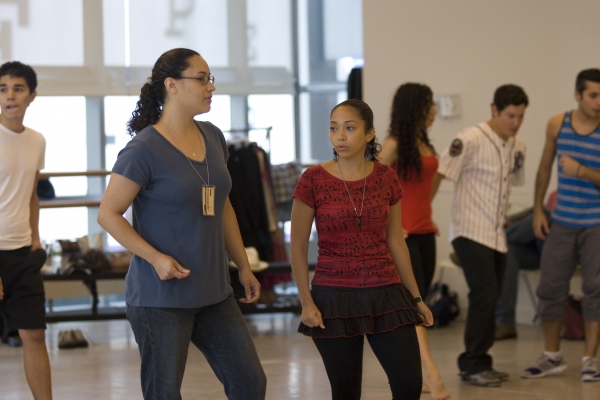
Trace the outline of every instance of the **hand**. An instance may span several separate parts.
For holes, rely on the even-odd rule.
[[[542,240],[546,240],[546,236],[550,231],[548,220],[544,212],[540,210],[541,211],[534,211],[533,229],[536,237]]]
[[[440,236],[440,232],[438,227],[436,223],[433,220],[432,222],[435,230],[434,231],[435,235],[439,237]]]
[[[403,229],[405,228],[403,226],[402,229],[403,238],[406,239],[409,235],[407,231],[408,230]]]
[[[246,297],[238,300],[242,303],[252,303],[258,300],[260,293],[260,284],[250,269],[251,268],[245,268],[239,271],[239,279],[244,288]]]
[[[568,156],[562,156],[559,160],[559,165],[561,165],[565,174],[572,177],[578,177],[578,174],[581,167],[581,164],[572,158]]]
[[[311,304],[302,307],[301,321],[305,325],[309,327],[319,327],[323,329],[325,328],[323,321],[322,316],[319,310],[314,303],[311,302]]]
[[[0,300],[3,300],[4,296],[2,281],[1,277],[0,279]]]
[[[31,251],[32,252],[43,248],[39,240],[33,240],[31,244],[30,252]]]
[[[186,278],[190,274],[190,270],[186,269],[179,264],[176,260],[171,257],[161,253],[151,264],[154,268],[156,272],[161,280],[167,280],[175,278],[180,279]]]
[[[428,327],[432,326],[434,323],[433,316],[427,305],[422,301],[417,304],[417,310],[421,317],[423,322],[423,326]]]

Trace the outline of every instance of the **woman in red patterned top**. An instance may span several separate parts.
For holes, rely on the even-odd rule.
[[[433,101],[433,93],[428,86],[416,83],[407,83],[399,86],[393,101],[389,134],[383,143],[380,159],[383,164],[390,165],[396,171],[406,194],[403,198],[401,221],[415,276],[421,295],[426,297],[434,275],[436,260],[436,241],[437,227],[432,219],[432,210],[431,206],[433,179],[438,167],[438,159],[428,137],[427,130],[435,120],[436,112]],[[432,357],[428,344],[426,328],[417,327],[421,356],[424,372],[424,391],[430,391],[433,400],[444,400],[450,397]]]
[[[299,291],[303,317],[298,331],[312,338],[321,355],[330,381],[333,399],[360,399],[363,347],[365,335],[387,375],[394,399],[419,399],[422,385],[421,365],[415,325],[422,324],[429,326],[433,323],[432,314],[422,300],[411,267],[409,254],[402,233],[400,200],[403,193],[396,174],[392,169],[377,162],[378,147],[373,126],[373,114],[368,105],[360,100],[347,100],[334,108],[331,114],[329,138],[334,148],[334,159],[310,168],[304,172],[295,190],[292,215],[291,250],[292,268]],[[309,288],[307,250],[313,219],[317,226],[319,254],[311,290]]]

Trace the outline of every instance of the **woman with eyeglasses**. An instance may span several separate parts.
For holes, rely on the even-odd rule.
[[[393,99],[389,136],[384,140],[380,157],[382,163],[391,166],[397,173],[405,193],[401,216],[403,231],[409,251],[414,273],[421,295],[426,297],[433,278],[436,262],[436,243],[435,239],[438,229],[432,219],[432,194],[438,189],[433,187],[433,178],[437,170],[438,162],[434,149],[430,142],[427,131],[433,123],[437,112],[433,100],[433,93],[428,86],[416,83],[406,83],[399,87]],[[450,397],[432,357],[428,344],[426,328],[417,326],[424,380],[423,391],[430,392],[433,400],[444,400]]]
[[[134,254],[126,280],[127,318],[130,322],[141,355],[141,382],[144,399],[181,399],[180,393],[190,341],[204,354],[214,372],[223,385],[228,399],[265,399],[266,379],[248,329],[234,298],[229,278],[227,254],[239,268],[240,280],[245,289],[245,296],[239,302],[250,303],[259,298],[260,285],[250,269],[234,211],[228,197],[232,182],[227,169],[228,153],[223,133],[209,122],[196,122],[193,117],[210,111],[212,94],[215,88],[208,64],[196,51],[178,48],[163,53],[154,65],[151,76],[141,90],[140,98],[128,124],[128,131],[133,138],[119,154],[99,210],[98,221],[118,242]],[[133,227],[122,215],[133,205]]]

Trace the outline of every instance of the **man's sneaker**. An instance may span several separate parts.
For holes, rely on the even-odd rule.
[[[585,382],[600,381],[600,372],[597,358],[590,358],[583,362],[582,363],[581,381]]]
[[[567,369],[567,365],[563,358],[556,360],[549,358],[546,354],[542,353],[542,355],[528,368],[521,374],[522,378],[540,378],[549,375],[557,374],[561,373]]]
[[[461,379],[466,382],[468,382],[476,386],[493,387],[497,387],[501,385],[502,380],[496,375],[496,371],[492,370],[486,370],[475,374],[471,374],[461,373]]]
[[[503,382],[508,380],[509,376],[509,374],[504,372],[497,371],[493,369],[491,371]]]

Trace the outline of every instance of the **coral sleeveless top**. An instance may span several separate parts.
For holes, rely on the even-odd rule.
[[[409,180],[404,180],[399,173],[398,175],[404,193],[401,206],[402,210],[402,224],[404,229],[410,234],[426,234],[435,232],[436,229],[432,219],[431,195],[433,178],[438,168],[438,158],[433,152],[430,156],[421,156],[422,166],[422,176],[420,181],[416,176],[409,176]],[[391,167],[398,173],[398,165],[395,164]]]

